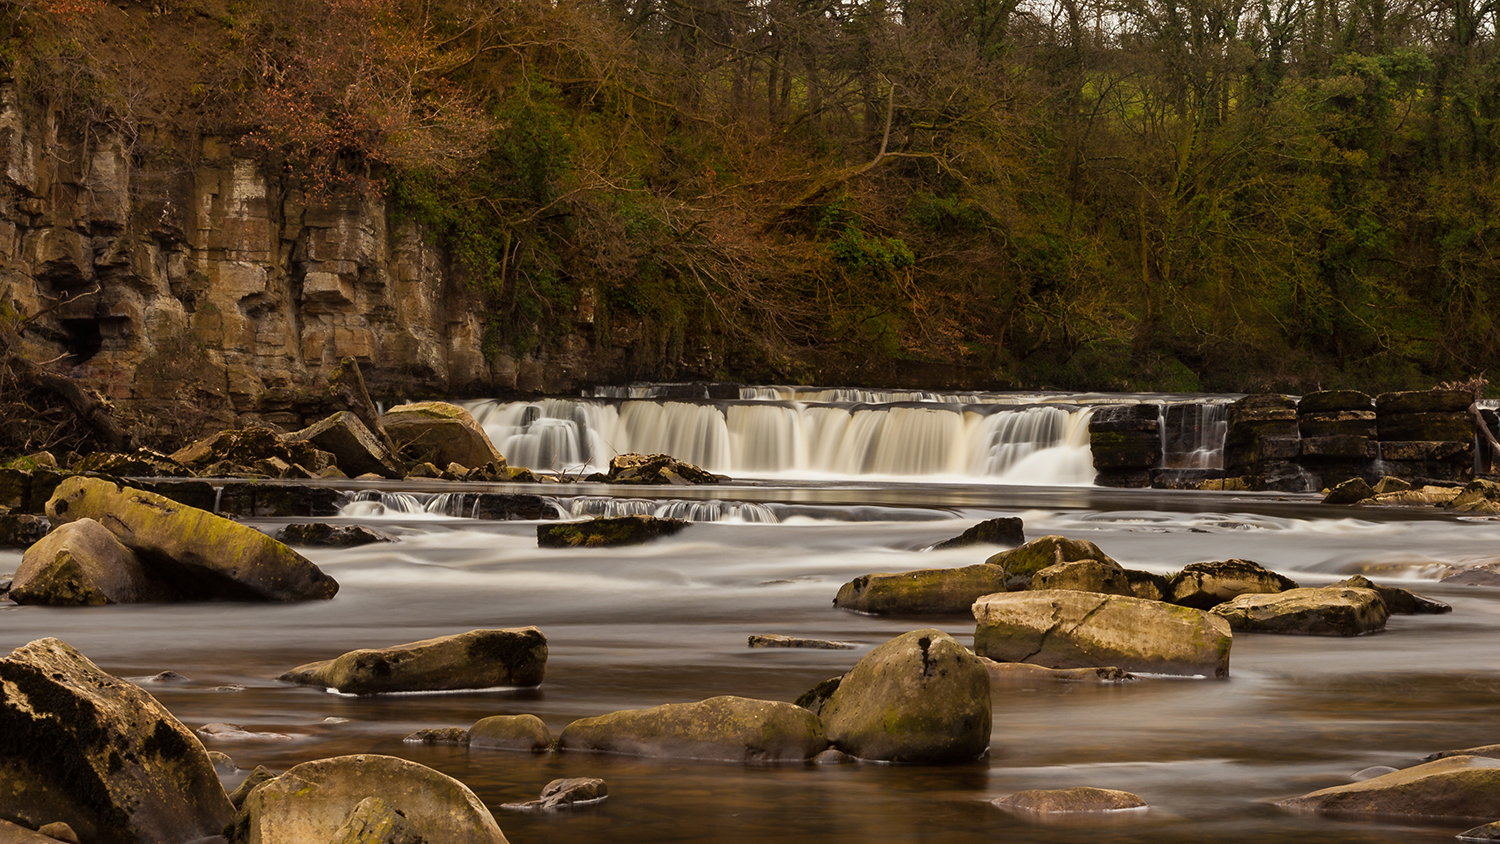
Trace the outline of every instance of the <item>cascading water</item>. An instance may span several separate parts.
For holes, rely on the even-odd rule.
[[[1219,401],[1164,403],[1160,417],[1160,427],[1162,443],[1162,468],[1171,469],[1204,470],[1223,468],[1223,446],[1227,430],[1227,403]]]

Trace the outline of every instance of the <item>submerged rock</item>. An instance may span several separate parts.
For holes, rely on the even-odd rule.
[[[389,756],[365,754],[303,762],[251,791],[224,834],[231,844],[326,844],[347,833],[346,826],[358,808],[368,797],[378,797],[404,817],[414,835],[428,842],[464,842],[468,844],[506,844],[506,839],[488,809],[462,782],[422,765]]]
[[[91,517],[101,523],[138,555],[156,580],[169,581],[180,599],[215,599],[283,601],[332,599],[339,584],[294,550],[256,530],[152,493],[101,480],[75,476],[63,482],[47,505],[48,516],[57,524]]]
[[[1467,818],[1500,817],[1500,760],[1470,756],[1455,756],[1419,765],[1365,781],[1337,786],[1281,801],[1277,805],[1290,810],[1334,814],[1388,815],[1393,816]]]
[[[549,750],[553,743],[553,737],[543,721],[533,714],[490,716],[477,721],[468,729],[468,744],[472,748],[538,752]]]
[[[1091,787],[1074,787],[1065,789],[1026,790],[992,801],[992,805],[1011,811],[1028,814],[1096,813],[1146,809],[1149,805],[1137,795],[1124,791]]]
[[[599,803],[608,798],[607,785],[604,780],[592,777],[575,777],[553,780],[544,787],[538,800],[525,803],[502,804],[502,808],[523,811],[567,808],[577,805],[590,805]]]
[[[470,742],[469,732],[466,728],[448,727],[444,728],[424,728],[403,738],[403,743],[433,745],[450,744],[467,746]]]
[[[465,466],[481,466],[492,463],[505,465],[505,460],[470,413],[462,407],[450,403],[431,401],[396,406],[380,417],[379,423],[401,450],[403,456],[410,460],[444,466],[455,463]]]
[[[930,550],[942,550],[984,544],[1000,545],[1014,547],[1025,543],[1022,518],[1016,517],[999,517],[980,522],[957,536],[935,544]]]
[[[61,526],[27,549],[12,582],[10,599],[22,604],[59,605],[97,605],[165,600],[172,594],[165,585],[155,583],[135,553],[121,543],[109,530],[93,519],[81,519]]]
[[[843,585],[833,600],[835,607],[868,614],[963,614],[979,596],[1005,591],[1009,576],[1001,566],[980,564],[953,569],[932,569],[893,573],[874,573],[858,577]]]
[[[1205,610],[1243,594],[1260,593],[1277,593],[1297,588],[1297,583],[1252,561],[1240,559],[1231,559],[1223,561],[1192,563],[1169,579],[1170,596],[1168,600],[1172,603]]]
[[[748,647],[753,648],[790,648],[813,649],[842,650],[852,649],[856,646],[850,643],[827,640],[801,638],[775,634],[753,634],[748,637]]]
[[[640,544],[679,532],[689,524],[686,520],[642,515],[608,518],[595,518],[587,521],[537,525],[538,547],[613,547]]]
[[[1129,597],[1060,590],[988,595],[973,604],[976,621],[975,654],[1002,662],[1025,662],[1053,668],[1088,668],[1110,664],[1128,672],[1227,677],[1232,635],[1227,621],[1200,610]]]
[[[1134,675],[1112,666],[1063,669],[1025,663],[999,662],[982,656],[981,660],[993,683],[1033,682],[1038,680],[1052,682],[1126,682],[1138,679]]]
[[[819,715],[826,726],[829,740],[840,750],[862,759],[907,763],[931,763],[975,760],[989,749],[992,721],[989,673],[977,658],[944,631],[926,629],[908,632],[874,649],[854,666],[819,707]]]
[[[1233,630],[1239,632],[1348,636],[1360,635],[1384,629],[1389,613],[1379,595],[1374,590],[1336,587],[1294,589],[1275,594],[1246,594],[1214,607],[1211,612],[1226,619]]]
[[[751,762],[796,761],[810,759],[829,745],[820,719],[804,708],[788,703],[720,695],[700,702],[669,704],[641,710],[626,710],[576,721],[564,729],[558,740],[559,750],[584,750],[642,756],[705,759]]]
[[[401,692],[538,686],[544,678],[547,656],[547,641],[537,627],[502,629],[482,629],[385,648],[356,650],[332,659],[301,665],[280,676],[281,681],[322,686],[345,694],[366,695]]]
[[[218,833],[233,811],[204,748],[194,735],[143,689],[106,673],[64,642],[48,638],[30,642],[0,661],[0,794],[5,815],[32,827],[64,821],[86,841],[119,844],[127,842],[188,841]]]

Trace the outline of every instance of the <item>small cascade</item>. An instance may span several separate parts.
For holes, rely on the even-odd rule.
[[[362,490],[352,493],[339,512],[340,517],[409,519],[466,518],[536,518],[539,512],[533,509],[529,515],[520,515],[515,511],[507,511],[502,507],[498,513],[494,507],[485,505],[486,495],[471,493],[411,493]],[[555,499],[542,498],[539,514],[542,519],[568,518],[568,510]]]
[[[673,518],[696,522],[736,521],[750,523],[776,524],[779,520],[772,508],[762,504],[747,502],[729,502],[717,500],[699,501],[678,500],[660,501],[637,499],[594,497],[574,498],[567,508],[574,518],[606,517],[611,518],[636,515],[649,515],[661,518]]]
[[[1161,433],[1162,469],[1208,470],[1224,468],[1223,446],[1227,432],[1227,402],[1180,402],[1163,404],[1158,425]]]

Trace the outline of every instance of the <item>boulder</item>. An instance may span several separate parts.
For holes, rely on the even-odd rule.
[[[125,546],[107,529],[97,521],[85,518],[62,525],[26,550],[12,583],[10,599],[22,604],[63,605],[96,605],[164,600],[170,593],[164,586],[154,583],[135,553]]]
[[[362,525],[332,525],[325,523],[302,523],[289,525],[277,532],[276,539],[286,544],[292,545],[344,548],[370,544],[395,542],[397,538],[388,533]]]
[[[417,462],[427,462],[441,467],[455,462],[465,466],[479,466],[491,463],[504,465],[505,461],[473,416],[463,408],[450,403],[430,401],[396,406],[380,417],[379,424],[396,444],[405,458]]]
[[[1348,505],[1356,504],[1374,497],[1377,492],[1361,477],[1355,477],[1340,483],[1333,487],[1321,502],[1325,504]]]
[[[751,762],[797,761],[810,759],[829,745],[820,719],[804,708],[792,704],[730,696],[720,696],[697,702],[670,704],[639,710],[627,710],[576,721],[565,728],[557,740],[559,750],[582,750],[642,756],[705,759]]]
[[[170,458],[201,476],[214,477],[249,475],[282,476],[293,466],[302,466],[305,474],[320,471],[333,462],[332,456],[308,442],[294,442],[267,428],[248,427],[226,430],[197,441],[173,453]]]
[[[51,637],[29,643],[0,661],[0,811],[6,818],[31,827],[56,822],[67,823],[85,841],[113,844],[189,841],[218,833],[233,811],[204,748],[194,735],[143,689],[105,673],[75,649]]]
[[[1245,594],[1212,608],[1211,612],[1226,619],[1234,632],[1351,636],[1383,630],[1389,614],[1379,594],[1372,590],[1340,587],[1318,588],[1300,588],[1274,594]]]
[[[1374,591],[1379,595],[1389,614],[1413,615],[1418,614],[1441,614],[1451,612],[1453,608],[1447,603],[1419,596],[1406,589],[1379,585],[1360,575],[1355,575],[1330,586],[1339,587],[1369,589]]]
[[[1500,841],[1500,820],[1470,829],[1457,835],[1457,839],[1465,841]]]
[[[1458,512],[1489,515],[1500,514],[1500,483],[1482,479],[1477,479],[1467,484],[1462,490],[1448,505],[1449,509]]]
[[[666,454],[649,454],[628,453],[618,455],[611,459],[608,473],[596,473],[586,477],[587,481],[617,484],[674,485],[713,484],[720,482],[721,477],[691,464],[680,461]]]
[[[753,648],[790,648],[840,650],[852,649],[857,646],[850,643],[827,640],[800,638],[776,634],[753,634],[748,637],[748,647]]]
[[[49,527],[47,520],[35,515],[25,514],[0,513],[0,548],[27,548],[47,534]]]
[[[990,544],[1014,547],[1025,543],[1022,520],[1018,517],[1001,517],[986,520],[966,530],[959,535],[935,544],[930,550],[940,550],[972,546],[979,544]]]
[[[17,825],[0,818],[0,844],[57,844],[58,839],[29,828]]]
[[[1112,666],[1084,668],[1058,669],[1024,663],[1000,662],[981,656],[981,661],[988,672],[992,683],[1005,683],[1043,681],[1052,682],[1126,682],[1138,679],[1133,675]]]
[[[980,757],[989,749],[992,721],[989,673],[977,657],[944,632],[931,628],[905,633],[871,651],[846,674],[818,710],[831,742],[840,750],[857,758],[902,763],[931,763],[969,761]]]
[[[1068,539],[1059,535],[1049,535],[1041,537],[1016,548],[1000,552],[988,558],[986,564],[1000,567],[1006,574],[1012,591],[1024,590],[1038,571],[1060,563],[1089,559],[1114,562],[1092,542]]]
[[[1500,760],[1470,756],[1455,756],[1419,765],[1365,781],[1336,786],[1278,802],[1279,806],[1294,811],[1334,814],[1383,815],[1409,817],[1479,818],[1500,817]]]
[[[537,525],[538,547],[613,547],[640,544],[679,532],[689,524],[686,520],[642,515],[609,518],[601,517],[585,521]]]
[[[179,598],[284,601],[333,598],[339,584],[298,553],[254,529],[151,493],[102,480],[75,476],[61,484],[46,508],[54,524],[89,518],[99,521],[137,555],[155,578],[171,582]]]
[[[428,842],[464,842],[468,844],[505,844],[506,840],[488,809],[463,783],[424,765],[388,756],[366,754],[322,759],[300,764],[251,791],[224,834],[231,844],[330,844],[343,831],[357,807],[369,797],[378,797],[406,819],[413,834]]]
[[[480,719],[469,728],[469,747],[476,748],[537,752],[549,750],[553,743],[553,737],[543,721],[533,714],[492,716]]]
[[[1149,805],[1138,796],[1125,791],[1088,787],[1075,787],[1066,789],[1026,790],[992,801],[992,805],[1017,813],[1044,815],[1067,813],[1099,813],[1146,809]]]
[[[976,621],[975,654],[1002,662],[1023,662],[1054,668],[1088,668],[1108,665],[1136,673],[1227,677],[1232,636],[1228,622],[1201,610],[1135,598],[1062,590],[986,595],[972,606]]]
[[[274,774],[267,768],[263,766],[257,766],[229,795],[231,804],[236,811],[241,808],[246,797],[257,787],[263,783],[275,778]]]
[[[1208,609],[1242,594],[1255,593],[1276,593],[1297,588],[1297,584],[1288,578],[1266,569],[1256,562],[1240,559],[1230,559],[1223,561],[1192,563],[1169,579],[1170,602],[1199,609]]]
[[[1150,600],[1165,601],[1170,593],[1169,581],[1167,577],[1157,574],[1140,570],[1125,569],[1125,573],[1131,589],[1131,594],[1135,597]]]
[[[553,780],[544,787],[538,800],[515,804],[502,804],[502,808],[527,811],[567,808],[576,805],[585,805],[596,804],[608,798],[607,784],[602,779],[590,777],[575,777]]]
[[[1034,575],[1027,589],[1034,590],[1061,589],[1129,596],[1134,596],[1134,590],[1128,576],[1122,567],[1113,561],[1088,559],[1058,563],[1041,570]]]
[[[426,844],[425,840],[412,829],[412,825],[405,816],[379,797],[368,797],[358,804],[346,823],[336,831],[326,844]]]
[[[1441,578],[1440,582],[1445,584],[1477,586],[1500,586],[1500,563],[1486,563],[1472,566],[1468,568],[1448,573]]]
[[[351,476],[373,473],[386,478],[398,479],[406,477],[404,468],[359,418],[349,411],[341,411],[284,438],[289,442],[305,442],[333,455],[335,462],[342,471]]]
[[[979,596],[1005,591],[1010,577],[1002,566],[978,564],[960,568],[919,570],[900,573],[874,573],[858,577],[843,585],[833,600],[834,606],[856,612],[871,614],[963,614]]]
[[[1392,476],[1383,476],[1373,487],[1374,494],[1382,494],[1406,491],[1412,489],[1412,484],[1408,481],[1404,479]]]
[[[483,629],[384,648],[355,650],[332,659],[302,665],[280,676],[280,680],[323,687],[346,694],[365,695],[402,692],[537,686],[543,681],[548,651],[546,639],[537,627],[502,629]]]

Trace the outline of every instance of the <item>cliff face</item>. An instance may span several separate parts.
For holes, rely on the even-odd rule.
[[[187,429],[249,417],[292,427],[322,410],[322,389],[342,356],[356,358],[374,395],[490,395],[511,390],[552,391],[574,387],[574,376],[595,369],[586,313],[560,359],[517,362],[502,355],[485,359],[483,305],[416,225],[395,223],[383,199],[369,197],[314,204],[217,138],[200,139],[193,164],[168,166],[137,160],[122,137],[69,137],[56,114],[25,100],[12,82],[0,88],[0,299],[25,317],[53,306],[26,335],[28,355],[93,387],[117,405],[150,415],[170,415]]]

